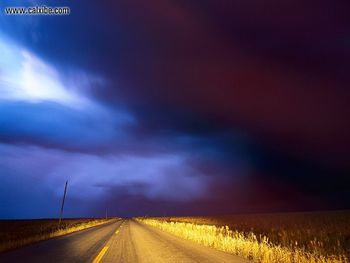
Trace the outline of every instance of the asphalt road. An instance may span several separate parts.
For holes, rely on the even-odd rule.
[[[147,226],[132,220],[122,220],[78,232],[38,243],[5,253],[0,255],[0,262],[7,262],[11,263],[18,262],[51,262],[62,262],[66,263],[75,262],[91,262],[95,263],[102,262],[113,262],[132,263],[143,262],[147,263],[168,262],[172,263],[187,262],[216,262],[247,263],[248,261],[232,255],[199,245],[187,240],[182,239],[169,234],[150,226]]]

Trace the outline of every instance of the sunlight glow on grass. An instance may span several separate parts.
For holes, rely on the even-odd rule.
[[[206,246],[237,255],[255,262],[270,263],[332,263],[349,262],[345,256],[326,256],[315,253],[310,253],[298,248],[290,248],[272,244],[267,237],[258,237],[253,233],[246,234],[236,231],[230,230],[228,226],[200,225],[191,223],[175,222],[169,222],[162,220],[139,218],[138,220],[143,223],[153,226],[182,238],[187,239]]]

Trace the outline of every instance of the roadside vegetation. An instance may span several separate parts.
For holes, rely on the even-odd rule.
[[[57,219],[22,220],[0,220],[0,252],[2,252],[24,246],[36,242],[64,235],[95,226],[107,223],[116,219],[83,219],[63,219],[59,227]]]
[[[350,246],[350,211],[332,212],[294,213],[243,215],[226,216],[204,217],[174,217],[152,218],[138,218],[142,222],[183,238],[191,240],[201,244],[246,258],[256,262],[271,263],[277,262],[296,263],[328,263],[349,262]]]

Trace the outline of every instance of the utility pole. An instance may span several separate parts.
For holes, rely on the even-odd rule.
[[[106,209],[106,216],[105,214],[107,220],[107,207]]]
[[[60,226],[62,218],[64,207],[65,200],[66,196],[68,181],[68,179],[65,184],[64,193],[61,206],[59,221],[59,226]]]

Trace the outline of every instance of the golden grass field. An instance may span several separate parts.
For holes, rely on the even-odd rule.
[[[333,212],[287,213],[265,214],[258,214],[223,216],[201,217],[173,217],[151,218],[138,218],[144,223],[151,225],[178,236],[211,247],[227,252],[258,262],[274,263],[275,262],[298,263],[324,263],[349,262],[350,248],[350,211],[337,211]]]
[[[113,219],[108,220],[106,219],[83,219],[63,219],[59,227],[57,219],[20,220],[0,220],[0,252],[2,252],[36,242],[82,230],[91,227],[106,223]]]

